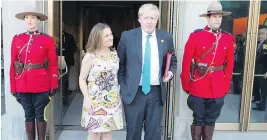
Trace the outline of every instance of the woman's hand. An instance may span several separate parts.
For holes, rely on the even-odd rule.
[[[85,102],[83,107],[87,112],[90,116],[91,115],[93,114],[92,104],[92,100],[87,97],[86,99],[85,97]]]

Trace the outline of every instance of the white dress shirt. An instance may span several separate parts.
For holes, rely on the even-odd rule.
[[[155,30],[154,31],[151,35],[152,35],[149,39],[151,50],[151,64],[150,69],[150,85],[160,85],[159,78],[159,69],[160,71],[159,62],[159,58],[158,47],[156,35]],[[142,68],[143,70],[143,66],[144,60],[145,50],[147,38],[148,33],[144,32],[142,28]],[[140,84],[138,85],[142,85],[142,75],[141,73]]]

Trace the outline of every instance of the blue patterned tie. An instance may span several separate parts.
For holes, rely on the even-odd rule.
[[[149,39],[151,36],[152,35],[147,35],[146,37],[147,39],[145,47],[144,61],[143,65],[142,78],[142,91],[145,93],[143,94],[148,94],[150,90],[150,70],[151,54],[151,49]]]

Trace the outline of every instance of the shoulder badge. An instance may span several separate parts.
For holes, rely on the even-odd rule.
[[[48,34],[41,32],[39,33],[42,35],[44,35],[50,37]]]
[[[198,29],[194,30],[194,33],[199,32],[204,30],[202,29]]]
[[[18,34],[14,35],[16,36],[19,36],[25,34],[26,32]]]
[[[232,34],[223,30],[222,29],[222,33],[225,33],[229,35],[233,35]]]
[[[263,44],[263,49],[266,50],[267,50],[267,44]]]

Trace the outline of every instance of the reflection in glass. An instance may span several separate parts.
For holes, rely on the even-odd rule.
[[[267,122],[267,111],[266,107],[267,85],[267,79],[263,76],[267,71],[267,20],[267,10],[266,5],[267,7],[267,2],[263,1],[261,3],[261,10],[259,19],[260,19],[259,23],[258,32],[258,37],[256,49],[255,72],[253,90],[252,96],[253,96],[250,122],[258,122],[262,123]]]
[[[221,1],[222,4],[224,8],[224,10],[231,11],[232,15],[223,18],[222,27],[221,25],[222,30],[224,30],[232,34],[235,40],[234,65],[233,75],[231,84],[231,88],[229,92],[225,97],[225,103],[222,109],[220,117],[218,118],[218,122],[221,123],[239,123],[239,117],[241,108],[242,90],[243,71],[244,67],[245,53],[245,47],[247,24],[247,20],[249,8],[249,1]]]

